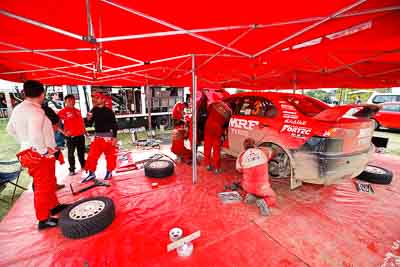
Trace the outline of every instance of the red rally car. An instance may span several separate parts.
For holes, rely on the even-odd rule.
[[[243,142],[245,138],[253,138],[259,147],[269,147],[273,152],[269,164],[269,174],[273,177],[290,177],[292,189],[300,186],[303,182],[328,185],[342,179],[355,177],[363,171],[369,160],[373,150],[371,140],[374,129],[371,118],[379,109],[378,105],[350,105],[331,107],[320,101],[304,95],[280,93],[263,93],[242,93],[231,95],[223,100],[230,105],[233,113],[229,123],[228,136],[224,143],[224,151],[233,156],[238,156],[243,149]]]

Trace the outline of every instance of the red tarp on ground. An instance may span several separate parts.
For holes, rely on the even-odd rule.
[[[233,171],[228,171],[218,176],[208,173],[204,167],[199,167],[199,184],[191,185],[191,166],[177,165],[175,176],[162,180],[145,178],[142,171],[135,171],[125,174],[118,174],[111,180],[112,188],[97,188],[73,198],[67,188],[59,193],[61,201],[68,202],[90,196],[105,195],[113,199],[116,207],[116,219],[107,229],[96,235],[80,240],[71,240],[63,237],[58,228],[40,232],[36,229],[33,205],[33,196],[31,192],[24,193],[0,225],[0,266],[86,266],[161,266],[387,266],[400,256],[400,250],[394,242],[400,243],[400,228],[399,224],[400,210],[400,157],[376,154],[374,162],[393,171],[395,175],[391,185],[373,185],[376,194],[357,192],[351,179],[338,185],[326,186],[306,185],[294,191],[289,190],[288,181],[275,181],[271,184],[278,194],[278,207],[273,209],[270,217],[260,217],[256,207],[243,204],[221,204],[217,196],[218,192],[223,191],[224,185],[238,180],[240,176]],[[200,229],[201,237],[194,242],[194,254],[187,258],[179,258],[174,251],[167,254],[166,249],[169,240],[168,233],[170,229],[177,226],[183,228],[186,235]],[[227,170],[233,170],[234,160],[227,158],[222,165]],[[160,182],[159,188],[151,188],[151,182]]]
[[[91,0],[90,7],[93,29],[90,42],[86,41],[89,35],[85,1],[2,0],[0,6],[0,78],[8,80],[21,81],[28,79],[38,79],[47,84],[140,85],[147,83],[151,85],[169,85],[186,86],[191,85],[191,54],[196,54],[196,63],[198,67],[199,86],[252,88],[257,89],[285,88],[352,87],[362,88],[400,86],[400,6],[398,0],[346,0],[321,2],[316,0],[298,1],[250,1],[239,3],[225,0],[219,1],[206,0],[198,2],[167,1]],[[63,30],[58,32],[33,25],[37,22]],[[108,39],[120,36],[124,40]]]

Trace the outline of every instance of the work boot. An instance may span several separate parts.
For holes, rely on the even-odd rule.
[[[94,172],[89,172],[88,176],[81,181],[81,183],[85,183],[92,180],[96,178],[96,176]]]
[[[250,193],[247,193],[244,200],[244,203],[247,204],[251,205],[256,203],[257,197],[254,195]]]
[[[47,220],[39,221],[38,225],[38,229],[41,230],[48,228],[56,227],[58,224],[58,220],[57,218],[49,217]]]
[[[112,178],[112,172],[111,171],[107,171],[106,176],[105,174],[104,180],[108,180]]]
[[[263,198],[257,198],[256,203],[256,204],[259,209],[261,216],[266,216],[270,215],[270,211],[268,206],[266,202]]]
[[[208,165],[207,167],[207,171],[212,171],[212,169],[213,169],[211,165]]]
[[[66,204],[58,204],[57,206],[50,210],[51,215],[53,215],[57,214],[68,207],[70,205]]]

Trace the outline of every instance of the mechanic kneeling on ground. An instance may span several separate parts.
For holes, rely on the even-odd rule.
[[[222,141],[223,136],[225,131],[229,124],[229,120],[232,113],[228,105],[221,101],[211,103],[208,109],[208,116],[205,124],[204,143],[204,152],[205,162],[207,166],[207,170],[211,171],[215,167],[214,173],[217,174],[222,172],[220,165],[220,157]],[[211,161],[211,151],[213,151],[213,157]]]
[[[178,122],[182,121],[183,123],[184,119],[184,112],[185,108],[188,108],[188,104],[185,102],[179,102],[175,104],[172,110],[172,119],[174,128],[176,126]]]
[[[187,132],[184,126],[184,122],[183,121],[180,121],[176,122],[175,126],[172,132],[172,141],[171,152],[172,152],[177,156],[178,160],[182,160],[183,162],[187,163],[191,162],[192,155],[192,151],[186,148],[184,142],[187,136]]]
[[[39,230],[57,226],[59,220],[49,215],[54,215],[68,206],[64,204],[59,204],[56,194],[56,185],[55,166],[56,156],[62,154],[54,148],[56,147],[53,128],[51,122],[45,114],[41,106],[44,100],[44,85],[37,81],[29,80],[24,83],[23,88],[25,96],[25,100],[14,109],[11,115],[7,128],[8,133],[15,137],[20,146],[20,152],[16,155],[23,167],[28,169],[28,174],[33,177],[34,191],[34,204],[36,216],[39,222],[38,225]]]
[[[96,178],[95,172],[96,170],[98,160],[102,153],[104,153],[107,161],[107,172],[104,179],[107,180],[112,178],[112,172],[116,167],[116,162],[117,158],[116,154],[117,132],[117,125],[114,112],[109,108],[104,105],[106,100],[104,95],[100,93],[96,93],[92,96],[95,106],[87,116],[88,124],[92,124],[94,121],[95,133],[95,138],[91,143],[87,159],[85,164],[85,168],[89,173],[87,177],[82,180],[82,182],[86,182]]]
[[[236,168],[238,171],[243,173],[242,187],[247,193],[245,200],[245,203],[250,204],[255,204],[259,207],[261,215],[265,216],[269,215],[269,207],[276,205],[276,194],[272,189],[269,181],[268,168],[268,163],[269,153],[266,154],[264,151],[256,147],[253,139],[248,138],[245,139],[243,144],[245,150],[238,156],[236,163]]]

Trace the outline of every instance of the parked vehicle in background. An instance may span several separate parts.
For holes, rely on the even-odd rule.
[[[304,182],[329,185],[342,179],[355,177],[363,171],[371,157],[372,151],[371,139],[374,130],[371,118],[379,109],[378,105],[346,105],[331,107],[321,101],[304,95],[280,93],[240,93],[229,96],[223,100],[230,105],[233,113],[228,130],[228,139],[224,144],[224,151],[233,156],[237,156],[242,152],[243,142],[246,138],[253,138],[259,147],[269,147],[272,151],[272,157],[269,162],[269,175],[277,178],[290,177],[291,189],[298,187]]]
[[[380,104],[388,102],[400,102],[400,93],[380,93],[374,92],[369,98],[367,102],[367,103],[372,104]]]
[[[374,124],[374,128],[377,129],[380,127],[391,128],[396,129],[400,129],[400,102],[389,102],[382,104],[382,108],[373,118]]]

